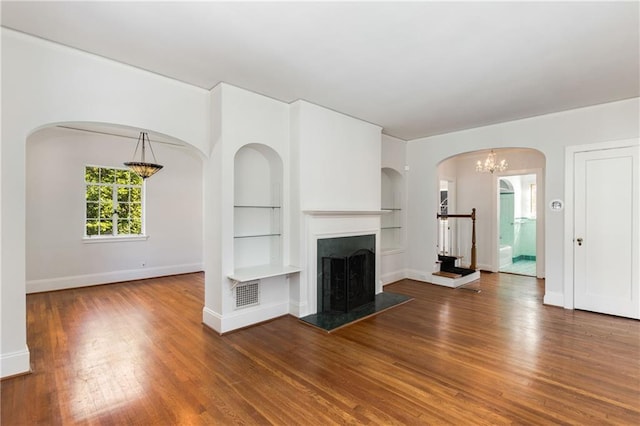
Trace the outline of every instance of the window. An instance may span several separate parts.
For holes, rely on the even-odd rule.
[[[85,173],[86,195],[85,236],[89,237],[98,236],[143,235],[143,179],[133,172],[126,169],[101,167],[97,166],[85,166]]]
[[[530,184],[530,215],[531,219],[536,217],[537,207],[537,188],[536,184]]]

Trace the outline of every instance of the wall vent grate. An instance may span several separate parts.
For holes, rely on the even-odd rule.
[[[250,306],[258,305],[260,300],[260,291],[259,280],[243,283],[238,284],[235,288],[236,309],[243,308]]]

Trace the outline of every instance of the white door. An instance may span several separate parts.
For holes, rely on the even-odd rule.
[[[640,146],[575,153],[574,161],[575,204],[574,235],[574,308],[633,318],[640,318],[640,280],[639,275],[640,215],[639,206],[640,190],[639,159]]]

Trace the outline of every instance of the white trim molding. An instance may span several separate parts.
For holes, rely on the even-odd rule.
[[[425,282],[426,283],[430,283],[429,278],[430,276],[431,278],[432,272],[436,270],[435,269],[431,271],[427,272],[418,270],[414,270],[408,269],[410,270],[406,270],[406,278],[417,281]]]
[[[117,242],[128,242],[141,241],[145,241],[150,237],[147,235],[128,235],[110,236],[106,236],[103,235],[99,236],[86,236],[81,239],[84,244],[106,243]]]
[[[549,292],[547,291],[544,296],[543,300],[543,304],[546,305],[556,306],[560,307],[564,307],[564,294],[560,292]]]
[[[289,303],[288,301],[269,304],[261,304],[252,308],[242,309],[238,309],[220,317],[220,328],[219,333],[225,333],[242,328],[254,325],[280,317],[289,314]]]
[[[25,346],[24,350],[0,354],[0,377],[5,378],[31,372],[30,363],[30,353],[28,347]]]
[[[290,300],[289,303],[289,313],[294,316],[298,318],[302,317],[301,312],[306,312],[307,308],[307,307],[306,303],[301,303],[298,301]]]
[[[387,285],[401,280],[407,278],[407,274],[406,270],[399,270],[387,274],[381,275],[381,278],[382,286],[386,286]]]
[[[203,324],[220,334],[222,334],[242,328],[254,325],[289,314],[289,302],[277,303],[263,305],[259,305],[255,307],[241,310],[234,311],[226,315],[222,315],[206,307],[203,308]]]
[[[160,267],[115,271],[102,273],[50,278],[51,279],[30,280],[26,282],[26,294],[34,293],[67,289],[135,280],[190,273],[203,271],[203,266],[201,263],[176,265]]]
[[[205,306],[203,309],[203,321],[202,319],[203,324],[217,332],[221,334],[222,320],[221,315],[216,312]]]

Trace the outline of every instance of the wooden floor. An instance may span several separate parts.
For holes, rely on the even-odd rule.
[[[280,425],[377,424],[521,424],[640,425],[640,321],[542,306],[543,280],[506,274],[483,274],[479,283],[480,293],[405,280],[384,289],[413,296],[415,300],[329,334],[306,325],[289,316],[223,336],[202,325],[203,275],[186,275],[27,296],[28,338],[34,373],[1,381],[2,425],[146,424],[276,424]]]

